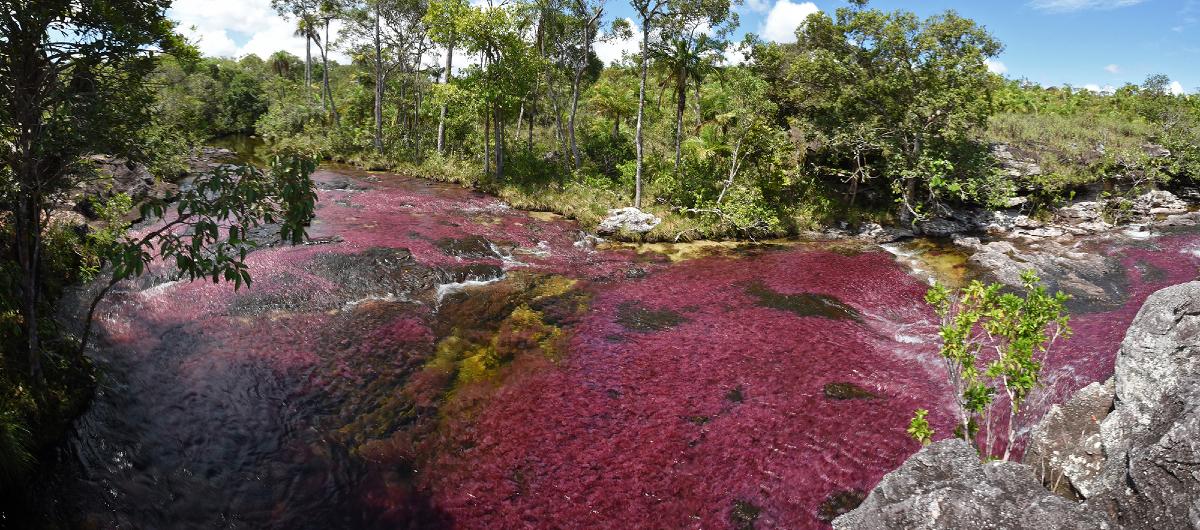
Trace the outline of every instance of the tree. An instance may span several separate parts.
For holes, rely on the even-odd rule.
[[[48,213],[54,196],[79,182],[84,154],[109,153],[135,160],[147,160],[148,154],[142,151],[153,95],[144,82],[155,66],[154,56],[161,52],[190,53],[165,15],[168,0],[133,0],[100,2],[61,0],[30,2],[3,0],[0,4],[0,84],[6,88],[0,95],[0,178],[6,181],[0,203],[15,227],[13,247],[20,276],[22,330],[26,338],[31,373],[40,380],[41,355],[39,311],[43,242]]]
[[[592,56],[592,46],[600,29],[599,25],[604,13],[604,0],[596,0],[592,2],[585,0],[574,0],[571,8],[573,18],[578,27],[578,33],[579,43],[573,67],[571,106],[568,123],[569,141],[574,166],[577,170],[581,164],[581,157],[576,136],[576,120],[582,79]]]
[[[144,233],[122,235],[102,250],[103,257],[112,264],[110,279],[92,300],[85,320],[80,349],[84,350],[89,339],[95,310],[109,290],[120,282],[143,274],[155,259],[173,262],[177,277],[233,282],[236,288],[251,284],[251,275],[245,261],[249,252],[259,244],[250,236],[253,230],[265,224],[279,223],[278,234],[282,241],[298,244],[306,238],[305,226],[313,219],[316,197],[315,187],[310,177],[316,166],[315,161],[293,154],[276,156],[268,172],[247,165],[233,169],[218,168],[193,180],[192,185],[182,192],[173,207],[161,200],[150,201],[140,206],[140,215],[154,227]]]
[[[39,308],[42,301],[44,242],[50,210],[61,194],[94,177],[87,155],[104,154],[155,167],[155,147],[164,131],[157,118],[153,83],[147,82],[162,54],[170,53],[193,67],[206,66],[216,75],[222,71],[216,63],[196,64],[195,50],[186,45],[165,15],[169,2],[139,0],[102,2],[51,0],[33,3],[0,1],[0,85],[8,87],[0,96],[0,207],[13,224],[12,243],[20,278],[20,313],[31,375],[40,382],[42,351]],[[308,169],[264,179],[245,172],[236,177],[197,178],[196,188],[183,193],[178,207],[172,211],[193,222],[191,235],[162,234],[131,250],[114,268],[126,278],[135,260],[143,264],[156,257],[184,256],[180,269],[184,274],[207,275],[240,283],[248,278],[244,266],[246,232],[241,229],[262,222],[281,221],[283,234],[292,240],[303,236],[303,225],[311,216],[313,199]],[[228,103],[256,105],[254,79],[236,82]],[[163,218],[172,216],[160,202],[147,214]],[[219,228],[230,222],[226,237],[222,238]],[[243,63],[246,68],[257,67],[253,60]]]
[[[318,17],[323,22],[324,34],[323,42],[318,34],[315,41],[318,46],[322,64],[322,102],[323,106],[329,114],[334,124],[338,124],[340,120],[330,83],[329,61],[328,60],[332,45],[329,33],[331,21],[342,16],[342,7],[339,2],[330,0],[323,0],[319,6]]]
[[[453,57],[456,46],[460,38],[461,28],[469,9],[468,5],[465,0],[432,0],[429,4],[425,19],[425,23],[429,29],[431,39],[436,43],[442,45],[445,50],[445,64],[443,74],[443,85],[449,85],[453,75]],[[440,105],[436,144],[436,148],[439,156],[445,153],[447,106],[444,102]]]
[[[665,71],[664,82],[672,83],[676,103],[674,140],[675,152],[675,172],[679,173],[682,153],[683,125],[689,82],[695,80],[698,86],[704,77],[716,68],[714,63],[720,56],[723,45],[701,32],[701,26],[697,23],[667,38],[655,47],[654,54],[657,63]]]
[[[532,26],[531,13],[520,5],[471,8],[464,22],[462,40],[466,52],[480,55],[480,65],[471,67],[465,81],[483,105],[485,168],[489,168],[494,159],[496,179],[503,179],[505,164],[505,127],[507,122],[518,113],[525,95],[531,91],[531,81],[541,63],[524,38]],[[495,145],[489,148],[489,134]]]
[[[293,35],[305,38],[306,45],[305,68],[305,91],[310,90],[312,82],[312,63],[311,50],[314,39],[319,39],[318,26],[318,11],[322,6],[322,0],[272,0],[271,4],[273,9],[282,16],[286,18],[290,17],[296,20],[296,29]]]
[[[983,458],[992,458],[997,433],[992,426],[1000,419],[993,417],[997,393],[1002,392],[1008,404],[1005,441],[1001,458],[1008,460],[1015,441],[1019,416],[1027,399],[1039,387],[1042,368],[1049,350],[1059,339],[1070,337],[1069,316],[1064,308],[1068,295],[1062,293],[1048,294],[1035,273],[1027,270],[1021,277],[1025,296],[1003,291],[1000,284],[986,285],[976,280],[960,291],[953,291],[939,284],[934,285],[925,297],[940,319],[941,354],[956,398],[958,419],[955,435],[976,446]],[[919,411],[910,429],[925,419]],[[983,440],[975,442],[981,425],[984,430]],[[933,433],[921,431],[926,439]]]
[[[643,137],[647,75],[652,56],[651,49],[653,45],[651,41],[652,29],[658,30],[660,36],[673,34],[680,35],[687,33],[695,34],[702,27],[714,28],[732,20],[736,26],[736,15],[731,12],[731,2],[727,0],[630,0],[642,24],[642,40],[640,66],[640,80],[638,114],[635,136],[636,158],[634,206],[640,208],[642,194],[644,157],[644,141]]]
[[[347,31],[359,57],[370,64],[374,83],[373,132],[373,146],[377,154],[384,154],[383,123],[384,100],[387,82],[396,69],[408,64],[407,59],[412,48],[425,38],[422,20],[426,12],[426,6],[419,0],[363,0],[348,11],[350,26]]]
[[[919,189],[924,186],[926,198],[937,200],[940,194],[966,195],[968,188],[962,182],[984,172],[971,164],[978,134],[986,125],[991,109],[990,95],[999,81],[988,72],[985,60],[999,53],[1003,47],[983,28],[951,11],[924,19],[903,10],[891,13],[865,8],[866,1],[858,0],[852,8],[839,8],[833,16],[815,12],[797,30],[797,44],[783,46],[788,57],[775,63],[786,69],[780,86],[787,86],[788,106],[799,112],[799,126],[812,137],[816,145],[837,145],[856,149],[825,149],[817,155],[832,172],[866,162],[855,170],[885,175],[900,207],[900,219],[909,220],[923,216]],[[864,145],[872,155],[864,160],[858,160]]]
[[[640,75],[637,116],[635,132],[635,141],[636,157],[634,207],[640,209],[642,197],[644,156],[644,143],[643,134],[645,114],[646,88],[650,56],[650,48],[651,26],[657,23],[669,10],[667,0],[631,0],[631,3],[638,15],[641,23],[642,35],[640,59]]]

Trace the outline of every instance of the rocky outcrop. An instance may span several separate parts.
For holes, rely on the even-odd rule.
[[[600,222],[598,229],[598,234],[613,234],[621,232],[644,233],[648,232],[661,223],[661,219],[654,215],[633,207],[609,209],[607,217]]]
[[[860,228],[855,237],[880,244],[894,242],[914,237],[914,233],[910,230],[892,227],[885,227],[877,223],[865,223]]]
[[[990,146],[990,152],[1002,172],[1011,179],[1022,179],[1043,174],[1043,170],[1033,159],[1019,156],[1012,152],[1012,148],[1009,145],[1000,143]]]
[[[1147,300],[1130,326],[1117,357],[1114,408],[1101,424],[1102,446],[1107,459],[1102,478],[1106,490],[1095,500],[1119,515],[1122,523],[1131,526],[1166,528],[1200,527],[1200,363],[1200,282],[1192,282],[1159,290]]]
[[[931,444],[914,455],[898,469],[886,475],[858,508],[834,520],[833,527],[840,530],[896,528],[915,529],[1011,528],[1063,529],[1088,528],[1100,529],[1114,527],[1103,514],[1051,493],[1043,488],[1029,466],[1013,462],[981,462],[975,449],[962,440],[948,439]]]
[[[914,455],[899,469],[886,476],[859,508],[835,520],[835,528],[953,528],[989,526],[1001,528],[1200,528],[1200,401],[1200,281],[1165,288],[1149,297],[1130,326],[1118,354],[1114,379],[1085,387],[1065,403],[1052,409],[1032,431],[1025,463],[980,463],[974,449],[961,441],[937,442]],[[1046,487],[1054,488],[1065,496],[1054,496]],[[1076,503],[1066,497],[1086,499]]]
[[[1117,286],[1112,284],[1112,279],[1122,277],[1122,266],[1115,258],[1095,253],[1083,252],[1051,240],[1027,243],[1019,246],[1009,241],[995,241],[984,243],[974,237],[955,237],[953,242],[974,252],[969,259],[970,263],[983,269],[996,281],[1015,287],[1021,285],[1020,275],[1027,270],[1033,269],[1048,286],[1050,291],[1061,290],[1077,297],[1097,301],[1115,301],[1120,294]]]
[[[1105,489],[1101,476],[1105,466],[1105,457],[1100,425],[1112,409],[1114,398],[1114,381],[1110,379],[1104,383],[1093,383],[1082,389],[1063,404],[1052,406],[1038,425],[1031,430],[1023,461],[1032,467],[1046,488],[1065,497],[1079,499],[1087,498]]]

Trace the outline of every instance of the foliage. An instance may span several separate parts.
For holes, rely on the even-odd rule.
[[[1002,46],[981,26],[950,11],[921,20],[909,12],[888,13],[858,4],[837,10],[833,15],[814,13],[798,30],[796,44],[758,44],[759,70],[774,70],[778,81],[789,88],[779,91],[791,112],[780,117],[780,121],[790,121],[804,137],[809,159],[818,173],[850,181],[852,195],[878,175],[885,193],[900,203],[901,218],[920,217],[927,202],[951,198],[961,201],[977,199],[966,182],[981,169],[977,138],[990,113],[989,98],[997,79],[987,71],[985,60],[998,54]]]
[[[1002,291],[1002,284],[986,285],[976,280],[960,291],[951,290],[939,284],[934,285],[924,297],[940,319],[941,354],[957,399],[959,417],[955,435],[977,444],[980,454],[991,459],[996,435],[992,426],[1001,419],[992,415],[997,404],[997,393],[1007,398],[1007,419],[1002,458],[1008,459],[1015,441],[1020,414],[1026,401],[1039,386],[1042,367],[1049,350],[1059,338],[1070,336],[1069,318],[1064,305],[1069,296],[1062,293],[1048,294],[1034,271],[1027,271],[1021,275],[1024,296]],[[979,428],[984,430],[983,440],[976,440]]]
[[[918,409],[914,412],[914,416],[911,420],[907,432],[911,437],[923,445],[927,445],[931,443],[934,432],[926,418],[928,413],[928,409]]]

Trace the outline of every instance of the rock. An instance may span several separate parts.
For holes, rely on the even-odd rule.
[[[833,520],[833,527],[839,530],[895,528],[916,529],[1001,528],[1057,529],[1093,528],[1100,529],[1116,527],[1102,513],[1053,494],[1043,488],[1030,467],[1016,462],[981,462],[975,449],[962,440],[949,439],[930,444],[908,459],[900,468],[886,475],[858,508]]]
[[[1190,213],[1170,215],[1165,219],[1156,223],[1159,226],[1165,227],[1182,226],[1194,226],[1200,222],[1200,212],[1190,212]]]
[[[1118,353],[1114,378],[1105,384],[1090,384],[1062,405],[1054,407],[1032,431],[1027,459],[1035,467],[1011,462],[980,463],[974,449],[960,440],[943,440],[921,450],[898,469],[884,477],[859,508],[835,520],[834,528],[975,528],[980,527],[1024,529],[1057,528],[1200,528],[1200,395],[1200,285],[1200,281],[1164,288],[1149,297],[1131,324]],[[1052,494],[1038,482],[1034,472],[1040,470],[1045,483],[1047,470],[1061,472],[1075,493],[1088,499],[1080,504]]]
[[[1026,204],[1029,200],[1028,197],[1022,196],[1015,196],[1008,199],[1005,204],[1005,207],[1010,208],[1016,208]]]
[[[1093,383],[1082,389],[1061,405],[1053,405],[1040,422],[1031,430],[1023,462],[1031,466],[1048,489],[1069,498],[1087,498],[1104,489],[1102,477],[1105,463],[1100,424],[1112,410],[1115,392],[1114,381],[1110,379],[1105,383]]]
[[[939,217],[917,223],[917,229],[920,234],[935,237],[948,237],[954,234],[970,231],[973,227],[961,221],[957,220]]]
[[[1066,233],[1063,229],[1055,227],[1044,227],[1019,231],[1018,235],[1037,239],[1044,238],[1056,238],[1065,235]]]
[[[1123,270],[1119,262],[1111,257],[1095,253],[1081,252],[1051,240],[1047,239],[1019,248],[1009,242],[997,241],[973,246],[963,245],[976,251],[967,261],[985,270],[992,279],[1013,287],[1021,286],[1020,275],[1027,270],[1033,269],[1048,286],[1050,291],[1062,290],[1075,296],[1103,302],[1115,302],[1120,294],[1120,289],[1111,283],[1113,278],[1121,278]],[[1056,232],[1034,232],[1038,233],[1063,235]]]
[[[1161,190],[1152,190],[1133,199],[1133,208],[1136,213],[1143,215],[1157,215],[1178,214],[1187,212],[1187,203],[1177,197],[1169,191]]]
[[[1103,480],[1106,491],[1094,501],[1120,516],[1120,523],[1132,528],[1171,528],[1200,527],[1200,444],[1195,441],[1200,438],[1200,281],[1164,288],[1149,297],[1130,326],[1117,356],[1114,409],[1101,424],[1101,436],[1106,458]]]
[[[1057,216],[1071,222],[1093,222],[1101,220],[1102,216],[1102,206],[1099,202],[1093,201],[1081,201],[1058,209]]]
[[[1151,158],[1163,158],[1170,157],[1172,153],[1170,150],[1161,145],[1152,143],[1145,143],[1142,147],[1145,154]]]
[[[1042,174],[1042,169],[1034,160],[1020,157],[1013,153],[1009,145],[1000,143],[1002,144],[993,144],[990,148],[990,152],[1002,171],[1010,178],[1025,178]]]
[[[610,209],[606,218],[599,223],[598,234],[613,234],[623,231],[637,233],[643,233],[648,232],[661,223],[661,218],[632,207]]]
[[[1149,425],[1164,396],[1180,387],[1200,380],[1200,282],[1192,282],[1159,290],[1147,299],[1128,329],[1117,356],[1115,378],[1117,406],[1142,426]]]
[[[866,223],[859,230],[857,237],[879,244],[890,243],[914,237],[914,233],[910,230],[892,227],[884,227],[876,223]]]

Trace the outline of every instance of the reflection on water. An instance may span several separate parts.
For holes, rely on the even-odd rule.
[[[269,164],[267,149],[265,141],[256,135],[236,134],[209,140],[206,144],[220,148],[228,149],[234,152],[239,163],[265,166]]]

